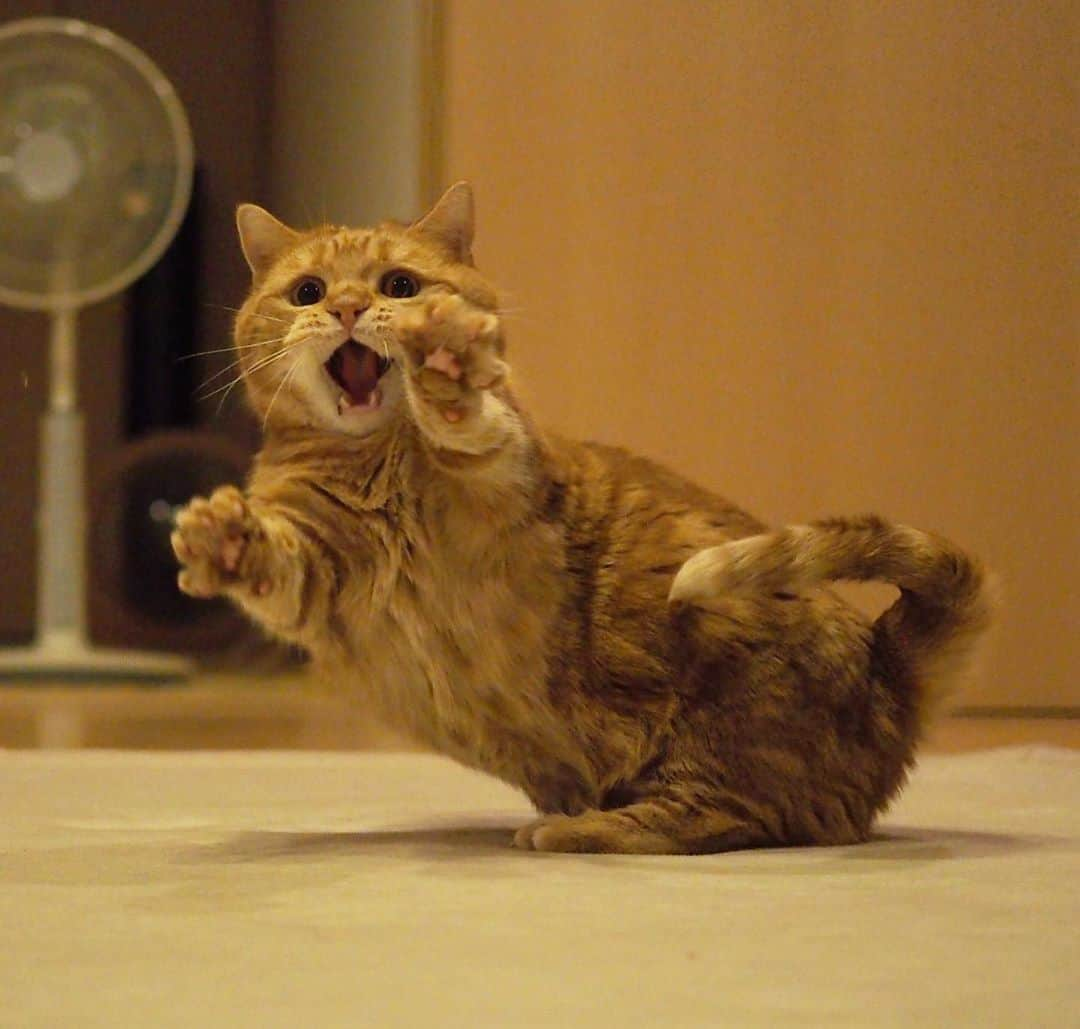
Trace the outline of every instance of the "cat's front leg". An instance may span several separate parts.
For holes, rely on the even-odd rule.
[[[182,591],[198,598],[227,594],[267,628],[287,634],[300,620],[304,573],[299,537],[287,520],[269,513],[258,513],[238,488],[226,485],[214,491],[209,498],[196,497],[178,513],[170,541],[181,568],[177,582]]]
[[[440,448],[473,455],[489,454],[524,436],[519,417],[500,392],[508,373],[501,323],[497,315],[472,304],[456,294],[440,294],[400,314],[395,323],[396,337],[406,356],[406,391],[416,422],[427,437]]]

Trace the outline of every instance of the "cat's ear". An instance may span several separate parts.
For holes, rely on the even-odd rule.
[[[261,207],[249,203],[240,205],[237,211],[236,220],[242,250],[255,278],[264,274],[280,254],[297,242],[298,234]]]
[[[460,181],[449,188],[429,212],[411,225],[409,231],[431,242],[448,253],[459,263],[473,264],[471,251],[474,229],[474,204],[472,187],[466,181]]]

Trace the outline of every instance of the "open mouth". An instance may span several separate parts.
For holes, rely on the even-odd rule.
[[[327,373],[342,391],[338,399],[339,414],[355,407],[372,409],[379,406],[381,395],[378,385],[380,379],[388,369],[391,362],[372,349],[350,339],[340,346],[324,364]]]

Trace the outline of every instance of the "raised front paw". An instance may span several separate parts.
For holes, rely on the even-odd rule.
[[[265,534],[240,490],[233,486],[219,487],[209,498],[196,497],[178,513],[171,541],[174,552],[182,567],[178,579],[180,590],[193,596],[206,597],[217,595],[230,587],[245,585],[257,593],[265,593],[270,587],[261,574]]]
[[[408,357],[408,368],[414,392],[420,400],[438,409],[448,423],[460,421],[471,411],[479,407],[479,394],[501,383],[506,377],[507,367],[502,358],[504,346],[499,319],[494,313],[476,307],[456,294],[437,295],[414,309],[403,311],[396,323],[397,336]]]

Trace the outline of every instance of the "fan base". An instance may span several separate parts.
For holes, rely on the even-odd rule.
[[[66,633],[49,633],[29,647],[0,649],[0,680],[30,680],[60,684],[78,682],[93,684],[120,682],[162,683],[188,679],[193,673],[195,664],[182,656],[156,652],[97,648],[75,635]]]

